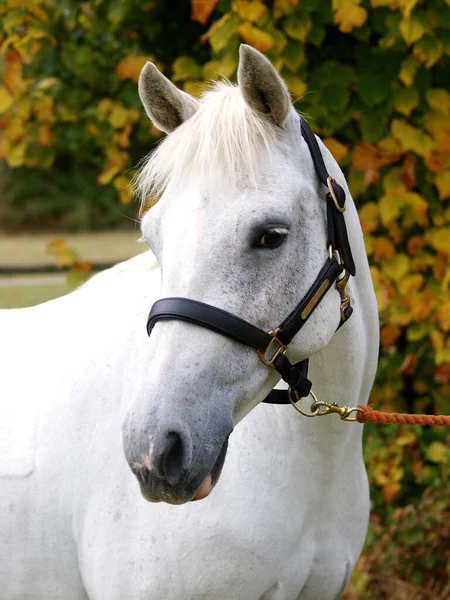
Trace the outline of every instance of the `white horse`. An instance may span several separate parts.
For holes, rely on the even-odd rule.
[[[46,599],[83,600],[336,600],[343,590],[363,545],[369,513],[369,494],[361,447],[362,425],[340,421],[337,414],[308,420],[288,406],[258,405],[279,380],[276,371],[262,364],[254,350],[194,324],[177,321],[157,323],[149,339],[145,322],[152,303],[161,296],[184,296],[224,308],[267,330],[281,321],[305,294],[327,257],[324,187],[317,177],[309,150],[299,132],[300,118],[292,106],[285,85],[267,59],[253,49],[242,46],[237,86],[222,82],[198,101],[178,89],[149,63],[141,74],[140,95],[153,124],[169,134],[143,169],[139,184],[144,194],[165,189],[160,200],[143,218],[142,234],[152,250],[99,275],[74,293],[33,308],[0,312],[1,347],[0,480],[0,597],[4,600]],[[341,298],[333,286],[290,346],[288,357],[297,360],[310,356],[310,377],[319,400],[349,404],[366,403],[375,373],[378,344],[377,311],[357,213],[338,165],[321,143],[326,168],[347,192],[346,223],[358,272],[348,285],[355,314],[337,333]]]

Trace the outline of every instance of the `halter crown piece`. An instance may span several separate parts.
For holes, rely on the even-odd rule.
[[[308,319],[334,283],[341,297],[341,318],[338,329],[348,320],[353,311],[345,288],[350,275],[354,276],[356,272],[348,237],[344,218],[345,204],[345,193],[342,187],[328,175],[315,135],[305,121],[301,118],[301,133],[307,144],[319,179],[329,189],[326,195],[327,211],[328,258],[308,292],[284,321],[274,330],[267,332],[228,312],[214,306],[186,298],[175,297],[160,299],[153,304],[148,318],[147,329],[149,336],[157,321],[176,319],[189,322],[204,327],[255,349],[263,363],[267,366],[275,369],[289,386],[289,390],[274,390],[264,399],[265,403],[282,404],[295,403],[301,398],[311,394],[317,405],[316,399],[311,390],[312,385],[308,378],[308,358],[293,365],[286,356],[289,344]],[[336,253],[339,257],[340,262],[335,258]]]

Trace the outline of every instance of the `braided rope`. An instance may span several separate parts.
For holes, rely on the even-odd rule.
[[[368,406],[359,404],[358,407],[362,412],[356,411],[356,420],[360,423],[364,423],[369,420],[380,423],[387,424],[403,424],[412,425],[417,424],[430,426],[435,425],[450,426],[450,415],[433,415],[415,414],[389,413],[375,410]]]

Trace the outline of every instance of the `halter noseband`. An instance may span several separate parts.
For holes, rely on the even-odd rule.
[[[264,364],[277,370],[281,377],[289,386],[289,390],[274,390],[265,398],[264,403],[286,404],[307,396],[311,393],[311,383],[307,377],[308,371],[308,358],[292,365],[286,355],[289,344],[311,315],[334,283],[341,297],[341,319],[337,330],[348,320],[353,311],[345,287],[350,275],[354,276],[356,271],[347,233],[344,217],[345,205],[345,191],[328,175],[316,137],[305,121],[301,118],[301,133],[308,146],[318,177],[329,190],[326,196],[327,214],[328,258],[308,292],[284,321],[274,330],[267,332],[228,312],[214,306],[186,298],[166,298],[156,301],[151,308],[147,324],[147,329],[149,336],[157,321],[175,319],[186,321],[204,327],[255,349]],[[336,261],[335,252],[339,257],[341,262]],[[344,271],[343,278],[337,278]]]

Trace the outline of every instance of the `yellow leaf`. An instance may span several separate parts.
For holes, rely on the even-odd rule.
[[[425,113],[425,128],[433,135],[434,141],[434,151],[448,155],[450,155],[450,119],[445,115],[436,111],[433,111]]]
[[[54,238],[48,243],[46,251],[50,255],[55,257],[57,267],[61,268],[64,267],[71,267],[77,262],[78,258],[77,254],[67,246],[63,238]]]
[[[434,463],[446,463],[448,460],[448,449],[446,445],[441,442],[436,441],[432,441],[429,446],[427,450],[427,456],[428,460]]]
[[[446,227],[434,228],[429,230],[425,232],[424,236],[435,249],[440,252],[450,255],[450,227]]]
[[[418,273],[414,274],[408,275],[401,280],[398,284],[398,288],[401,295],[411,294],[412,293],[419,290],[422,286],[424,281],[424,276]]]
[[[383,225],[386,226],[390,223],[398,218],[405,203],[403,197],[396,195],[385,194],[379,201],[379,212],[381,219]]]
[[[415,42],[419,40],[425,33],[425,29],[420,20],[414,17],[402,20],[399,26],[399,30],[401,35],[407,44],[410,45]]]
[[[305,94],[307,90],[307,84],[302,81],[299,77],[294,75],[286,74],[284,77],[286,83],[288,87],[290,92],[294,95],[295,99],[302,98]]]
[[[173,71],[172,81],[183,81],[189,79],[193,79],[195,80],[200,78],[202,74],[202,69],[195,61],[192,57],[180,56],[173,63],[172,67]]]
[[[342,3],[334,15],[334,23],[338,24],[341,32],[346,33],[350,33],[353,27],[360,27],[367,21],[368,13],[366,9],[355,4],[350,0]]]
[[[418,69],[421,64],[412,56],[408,56],[402,63],[401,68],[399,74],[399,78],[405,86],[411,86],[413,83]]]
[[[391,122],[391,131],[393,135],[399,142],[404,151],[412,151],[426,159],[431,153],[433,148],[433,141],[430,135],[425,132],[410,125],[404,121],[395,119]]]
[[[240,18],[245,21],[256,22],[260,21],[266,15],[267,9],[265,5],[259,0],[234,0],[232,4],[232,9],[237,12]]]
[[[445,171],[436,176],[434,182],[438,190],[440,199],[442,200],[446,199],[450,197],[450,171]]]
[[[154,62],[154,60],[151,56],[135,55],[129,55],[129,56],[122,58],[117,64],[115,69],[118,79],[122,81],[127,79],[131,79],[135,81],[138,81],[140,73],[144,65],[149,61]]]
[[[97,182],[101,184],[101,185],[105,185],[111,182],[114,178],[121,170],[120,166],[116,165],[112,165],[107,167],[97,176]]]
[[[219,0],[191,0],[191,20],[197,21],[203,25],[205,25],[210,15],[214,9],[218,1]]]
[[[12,107],[14,101],[13,98],[5,88],[1,87],[0,88],[0,113],[6,112],[8,110]]]
[[[12,142],[16,142],[23,138],[27,133],[25,124],[23,120],[19,117],[15,115],[9,122],[7,126],[4,131],[6,137]]]
[[[285,15],[290,14],[294,11],[294,7],[298,4],[298,0],[274,0],[273,5],[273,12],[275,19],[277,19]]]
[[[132,190],[130,184],[130,179],[124,176],[120,176],[115,178],[113,183],[115,187],[118,192],[120,201],[123,204],[127,204],[131,202],[133,197]]]
[[[448,116],[450,116],[450,93],[444,89],[434,88],[433,89],[429,89],[426,93],[427,102],[431,108]]]
[[[430,340],[432,344],[434,352],[435,351],[436,352],[444,348],[444,337],[442,332],[435,329],[429,333]]]
[[[405,116],[409,117],[411,113],[417,106],[419,102],[419,95],[417,91],[414,87],[408,87],[397,90],[394,96],[394,103],[396,110]]]
[[[404,277],[409,272],[410,266],[410,260],[408,256],[404,253],[400,253],[393,258],[389,260],[382,261],[382,270],[390,279],[394,281],[398,281]]]
[[[44,23],[49,23],[49,18],[47,14],[37,3],[33,2],[27,2],[26,4],[26,8],[28,12],[32,14],[40,20],[46,22]]]
[[[427,37],[415,44],[413,50],[413,54],[420,62],[424,62],[427,69],[429,69],[440,60],[444,51],[444,47],[440,39]]]
[[[396,444],[402,446],[410,445],[416,442],[418,438],[416,434],[410,429],[410,428],[406,427],[401,429],[395,441]]]
[[[359,211],[359,216],[362,229],[364,234],[370,233],[376,230],[378,226],[379,215],[378,210],[378,205],[374,202],[370,202],[363,205]]]
[[[196,81],[188,80],[183,83],[183,90],[187,93],[195,97],[200,97],[208,88],[208,83],[203,81]]]
[[[14,144],[10,144],[8,154],[6,158],[8,165],[13,168],[23,166],[25,161],[26,152],[28,145],[27,139],[24,139]]]
[[[339,162],[347,155],[348,149],[346,146],[334,138],[323,138],[322,141],[331,153],[336,161]]]
[[[274,45],[274,41],[271,35],[265,32],[260,29],[255,27],[249,22],[243,22],[239,27],[239,32],[241,36],[244,41],[258,50],[262,52],[266,52],[270,50]]]
[[[115,104],[110,113],[108,119],[109,124],[116,129],[122,128],[127,124],[128,120],[128,110],[119,104]]]
[[[60,80],[54,77],[47,77],[49,78],[44,78],[39,81],[36,85],[36,88],[40,90],[44,91],[52,87],[60,82]]]
[[[54,121],[54,100],[52,96],[44,96],[36,100],[33,107],[37,115],[39,121],[44,122],[50,122]]]
[[[238,65],[238,61],[236,56],[229,54],[220,60],[210,61],[204,64],[202,68],[202,74],[205,80],[211,80],[216,79],[220,77],[230,78],[235,72]]]

